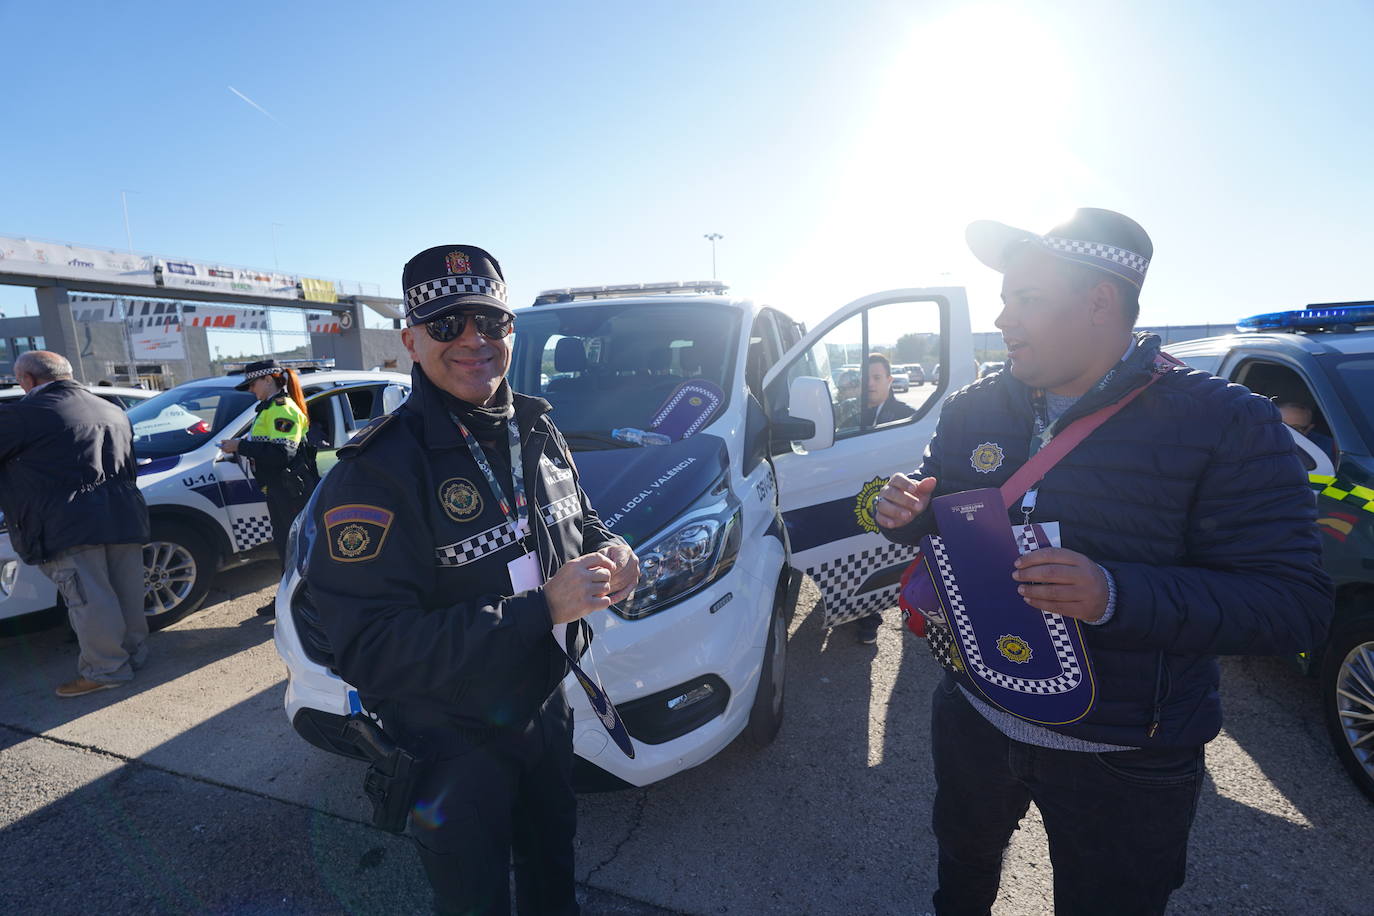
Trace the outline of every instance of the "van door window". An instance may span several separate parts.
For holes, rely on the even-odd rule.
[[[854,315],[834,327],[787,369],[788,385],[795,377],[810,376],[828,381],[836,419],[836,438],[844,438],[910,423],[923,412],[937,390],[932,386],[912,386],[905,392],[892,390],[892,367],[915,363],[938,366],[942,352],[939,309],[933,302],[901,302],[872,307]]]

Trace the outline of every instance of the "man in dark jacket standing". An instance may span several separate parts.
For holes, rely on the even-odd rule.
[[[50,351],[30,351],[17,358],[14,369],[26,396],[0,409],[0,500],[16,551],[25,562],[36,565],[55,583],[65,603],[80,645],[79,677],[56,688],[58,697],[74,697],[124,685],[147,658],[143,544],[149,537],[148,509],[137,486],[130,420],[121,409],[93,395],[73,379],[69,360]]]
[[[514,860],[518,909],[521,914],[576,914],[572,853],[576,816],[572,783],[572,715],[559,687],[570,668],[564,625],[572,624],[571,655],[579,655],[588,635],[581,618],[628,596],[638,580],[638,561],[623,540],[611,534],[587,502],[565,441],[549,419],[547,401],[513,393],[506,379],[514,320],[497,260],[480,248],[448,244],[412,257],[403,272],[408,324],[401,336],[414,362],[412,395],[396,412],[374,422],[344,448],[301,518],[309,546],[306,583],[342,675],[392,740],[429,761],[415,792],[408,822],[441,913],[508,913],[510,863]]]
[[[1331,613],[1332,585],[1321,569],[1314,503],[1290,436],[1270,401],[1196,370],[1156,367],[1157,336],[1131,333],[1153,245],[1139,224],[1112,211],[1085,209],[1043,236],[987,221],[970,225],[967,239],[978,258],[1004,275],[999,326],[1008,349],[1009,367],[949,396],[921,467],[911,478],[896,474],[880,494],[876,520],[894,542],[914,543],[934,526],[926,509],[934,496],[1003,484],[1039,447],[1073,423],[1161,376],[1046,473],[1010,512],[1016,521],[1059,522],[1063,546],[1024,554],[1016,568],[978,571],[1012,577],[1030,607],[1082,621],[1098,690],[1088,715],[1071,725],[1045,728],[987,704],[947,675],[933,697],[932,751],[937,787],[932,824],[939,846],[937,913],[987,913],[996,897],[1005,845],[1032,800],[1043,814],[1053,866],[1056,913],[1160,913],[1185,876],[1187,842],[1203,777],[1204,746],[1221,729],[1217,654],[1284,654],[1310,650],[1321,642]]]

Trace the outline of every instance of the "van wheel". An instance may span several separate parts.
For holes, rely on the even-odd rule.
[[[169,626],[200,607],[206,596],[216,565],[216,554],[201,535],[183,523],[175,522],[154,523],[151,541],[144,545],[145,607],[149,629],[158,630]]]
[[[1325,718],[1336,753],[1358,786],[1370,799],[1374,801],[1374,615],[1365,615],[1339,625],[1331,637],[1324,652],[1321,675],[1321,692]]]
[[[785,606],[786,590],[784,584],[780,582],[776,590],[761,674],[745,733],[747,742],[757,748],[767,747],[776,737],[783,722],[785,691],[786,661],[788,637],[787,610]]]

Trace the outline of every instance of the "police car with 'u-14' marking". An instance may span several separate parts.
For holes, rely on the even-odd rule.
[[[264,498],[248,463],[223,454],[217,446],[221,440],[246,435],[255,416],[256,399],[249,392],[236,390],[241,374],[191,381],[138,402],[129,409],[140,488],[149,507],[152,538],[144,547],[146,612],[151,630],[165,627],[199,607],[220,567],[271,555],[272,531]],[[372,419],[397,407],[409,394],[410,378],[397,372],[314,370],[318,364],[305,360],[301,380],[311,424],[308,435],[323,473],[334,463],[336,450]],[[18,586],[43,578],[36,571],[15,562],[12,591],[5,591],[10,566],[4,560],[9,544],[7,534],[0,541],[0,617],[4,618],[9,598],[23,614],[50,606]]]
[[[918,465],[946,392],[972,381],[972,347],[965,293],[960,288],[902,289],[868,295],[839,309],[809,332],[778,309],[728,297],[720,283],[699,282],[552,290],[517,312],[510,380],[516,390],[545,397],[575,456],[582,486],[608,528],[625,537],[641,559],[641,579],[635,596],[614,609],[592,615],[595,663],[637,749],[630,760],[611,743],[573,680],[563,685],[576,717],[574,740],[582,788],[646,785],[707,760],[742,733],[759,745],[773,740],[782,722],[789,624],[801,575],[812,575],[822,591],[826,624],[842,623],[895,605],[900,576],[913,551],[882,539],[873,518],[873,499],[889,475]],[[276,645],[290,672],[285,707],[298,733],[322,749],[359,757],[341,729],[345,717],[360,710],[357,694],[333,672],[331,647],[301,581],[299,545],[278,595]],[[858,384],[839,371],[875,351],[896,362],[945,367],[942,384],[913,384],[902,394]],[[878,412],[877,398],[894,398],[903,403]],[[877,416],[900,417],[874,426]]]

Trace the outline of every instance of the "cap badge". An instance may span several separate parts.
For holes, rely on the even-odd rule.
[[[460,251],[451,251],[445,257],[445,261],[448,273],[458,275],[471,274],[470,262],[467,254]]]

